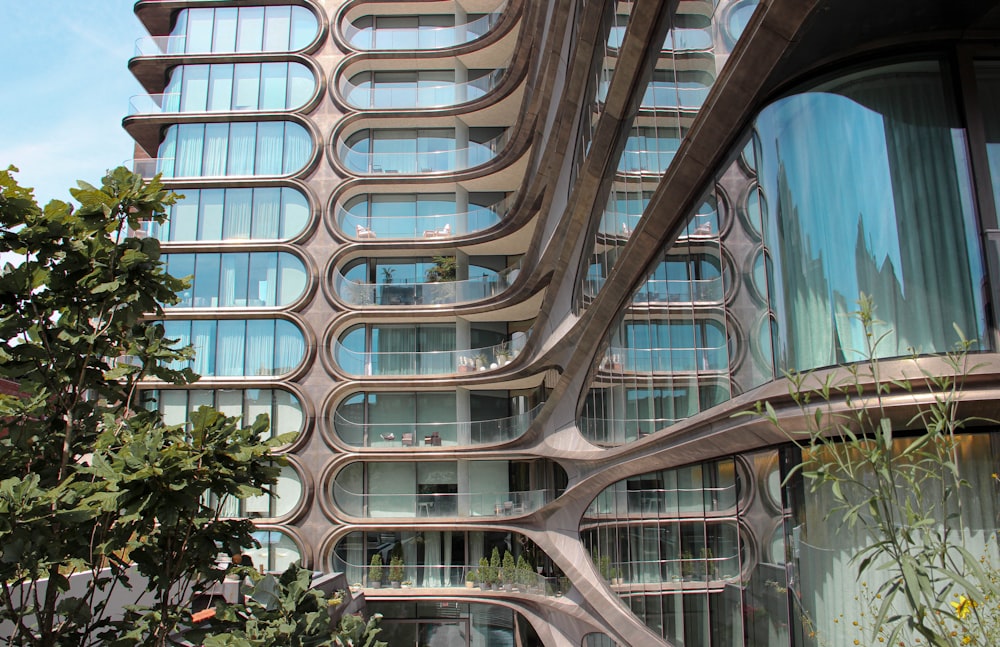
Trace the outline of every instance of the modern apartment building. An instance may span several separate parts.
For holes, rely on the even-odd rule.
[[[782,374],[855,363],[865,335],[851,313],[861,292],[873,295],[890,337],[880,348],[886,379],[900,375],[913,351],[926,371],[941,370],[930,355],[951,349],[957,327],[976,342],[978,368],[963,394],[969,412],[995,417],[997,357],[1000,167],[1000,12],[995,3],[970,0],[409,0],[139,0],[134,10],[148,31],[128,65],[149,94],[134,98],[124,126],[136,140],[136,171],[161,174],[183,196],[165,224],[139,232],[162,241],[171,274],[194,277],[190,290],[164,316],[168,334],[195,345],[201,381],[187,389],[151,388],[145,395],[174,423],[201,403],[248,417],[268,412],[276,432],[299,431],[275,492],[231,511],[257,520],[261,545],[254,562],[279,571],[294,559],[318,571],[343,571],[381,614],[390,646],[807,645],[814,630],[830,645],[855,644],[824,609],[858,610],[851,559],[859,543],[825,518],[830,502],[783,478],[802,457],[781,433],[757,419],[732,416],[769,397],[790,426],[797,420]],[[982,542],[997,529],[996,469],[1000,436],[986,425],[961,438],[961,465],[970,487],[969,538]],[[487,587],[494,550],[509,586]],[[891,403],[902,430],[914,402]]]

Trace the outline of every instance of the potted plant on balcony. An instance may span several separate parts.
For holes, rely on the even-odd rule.
[[[383,280],[383,284],[387,285],[391,285],[393,283],[394,277],[395,268],[389,267],[383,267],[382,270]]]
[[[509,551],[506,550],[502,561],[502,573],[505,590],[509,592],[513,591],[514,584],[516,580],[516,576],[517,572],[516,567],[516,563],[513,557]]]
[[[493,578],[492,585],[493,590],[499,590],[499,585],[498,580],[502,563],[498,548],[494,546],[490,560],[490,567],[492,578]]]
[[[368,583],[371,588],[381,588],[383,572],[381,553],[375,553],[371,559],[368,575]]]
[[[512,361],[513,357],[512,353],[506,344],[504,344],[497,348],[495,355],[500,366],[504,366],[508,364]]]
[[[488,357],[484,353],[480,353],[474,357],[476,369],[479,371],[485,371],[487,368]]]
[[[474,363],[471,359],[465,356],[459,356],[458,361],[458,373],[466,373],[471,372],[475,369]]]
[[[518,558],[516,567],[517,573],[517,583],[521,590],[528,592],[532,587],[534,579],[535,572],[522,553]]]
[[[480,577],[477,569],[470,569],[467,574],[465,582],[465,588],[471,589],[475,587],[476,583]]]
[[[492,585],[492,578],[490,572],[489,560],[485,556],[479,559],[479,564],[480,588],[485,591],[490,589]]]
[[[404,564],[402,558],[398,556],[393,556],[390,561],[389,576],[390,584],[392,588],[400,588],[404,575]]]

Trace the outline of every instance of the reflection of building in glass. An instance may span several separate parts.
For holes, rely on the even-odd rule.
[[[669,2],[493,0],[407,3],[348,0],[217,3],[139,0],[135,11],[149,31],[129,65],[149,94],[134,98],[124,125],[137,141],[136,171],[162,174],[183,197],[167,222],[137,232],[161,240],[171,274],[192,276],[192,285],[163,317],[169,334],[197,348],[191,367],[205,377],[190,389],[150,388],[144,395],[174,423],[202,403],[248,418],[266,412],[278,433],[299,432],[275,493],[231,509],[256,520],[262,545],[253,562],[277,570],[297,559],[319,571],[344,571],[386,619],[391,645],[806,645],[800,619],[808,612],[831,645],[850,644],[821,613],[832,604],[855,611],[850,561],[859,544],[823,519],[829,502],[781,483],[798,458],[782,436],[747,419],[731,418],[757,398],[784,394],[783,371],[822,369],[859,360],[866,339],[851,314],[861,291],[874,297],[887,339],[879,349],[885,359],[950,350],[958,328],[976,343],[986,375],[994,375],[996,239],[1000,155],[1000,67],[975,39],[949,41],[941,33],[994,35],[999,26],[974,3],[914,0],[904,17],[889,3],[730,0]],[[973,492],[987,491],[996,442],[985,432],[962,438],[959,459]],[[977,542],[996,528],[992,500],[979,500],[969,534]],[[986,378],[968,400],[996,398]]]

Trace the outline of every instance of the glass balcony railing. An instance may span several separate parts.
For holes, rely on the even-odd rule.
[[[518,275],[520,263],[494,275],[473,279],[442,282],[374,284],[360,283],[346,279],[339,271],[335,271],[334,282],[334,292],[346,303],[353,306],[388,305],[452,305],[480,300],[495,296],[508,289]]]
[[[721,276],[713,279],[699,280],[662,280],[654,279],[648,280],[633,294],[633,302],[640,303],[682,303],[705,302],[721,302],[724,294],[724,286]],[[591,277],[584,281],[584,295],[591,298],[595,297],[603,287],[606,279],[602,278]]]
[[[441,239],[456,236],[462,236],[484,230],[494,226],[508,213],[514,197],[510,196],[490,206],[469,205],[470,211],[449,214],[384,216],[356,214],[339,206],[335,209],[339,228],[346,235],[359,240],[384,239]]]
[[[652,84],[646,88],[641,104],[641,108],[662,108],[697,109],[701,107],[710,92],[711,87],[684,87],[668,84]]]
[[[488,75],[471,81],[459,83],[442,83],[437,85],[407,84],[402,87],[387,87],[391,84],[369,83],[359,87],[345,80],[341,87],[341,94],[349,104],[360,109],[396,109],[445,107],[458,105],[479,99],[496,87],[506,70],[498,69]]]
[[[419,174],[460,171],[485,164],[495,157],[507,142],[509,136],[506,131],[501,135],[484,143],[470,142],[467,148],[449,150],[384,152],[367,152],[356,150],[342,143],[338,150],[338,155],[348,170],[360,174],[372,175],[391,174]]]
[[[699,280],[647,280],[633,296],[633,302],[660,303],[689,302],[699,302],[703,301],[718,302],[723,299],[723,282],[721,277],[711,279]]]
[[[604,211],[600,225],[600,233],[609,236],[619,236],[628,238],[634,230],[642,217],[642,213],[636,214],[612,211]],[[718,235],[718,215],[714,212],[695,215],[688,224],[681,236],[686,237],[712,237]]]
[[[534,420],[543,405],[539,404],[529,411],[505,418],[479,421],[449,422],[365,423],[350,421],[337,412],[334,416],[334,426],[339,438],[365,438],[365,447],[390,448],[408,448],[418,446],[445,446],[497,444],[514,440],[522,436]]]
[[[159,56],[167,54],[177,54],[184,53],[186,48],[187,37],[183,35],[176,36],[148,36],[137,39],[135,43],[134,56]]]
[[[334,355],[338,365],[349,374],[359,376],[405,376],[458,374],[494,370],[511,363],[526,343],[527,335],[517,335],[511,341],[485,348],[458,350],[424,351],[379,351],[359,352],[334,341]]]
[[[655,372],[670,373],[681,372],[686,373],[702,371],[716,371],[728,369],[728,348],[724,344],[716,347],[684,347],[680,346],[664,348],[632,348],[610,347],[602,364],[604,370],[612,372],[635,372],[646,373]]]
[[[181,112],[181,93],[162,93],[160,94],[145,94],[135,95],[130,98],[129,103],[128,115],[174,113]]]
[[[582,417],[577,420],[584,437],[603,445],[619,445],[633,442],[657,431],[673,425],[691,416],[685,416],[677,418],[606,418]]]
[[[478,580],[469,580],[468,575],[478,572],[479,565],[420,565],[403,565],[404,580],[409,588],[471,588],[465,582],[470,582],[476,595],[483,591],[511,592],[552,597],[568,592],[568,581],[561,582],[560,578],[544,576],[536,572],[528,572],[518,573],[510,583],[501,582],[491,585]],[[369,589],[384,589],[390,585],[388,578],[388,566],[380,566],[382,577],[376,582],[370,575],[371,565],[346,565],[342,560],[338,560],[335,569],[360,579],[360,583]],[[366,595],[377,595],[369,590]]]
[[[482,493],[433,493],[429,494],[395,493],[362,494],[348,491],[338,483],[334,483],[334,499],[340,509],[352,516],[365,518],[450,518],[487,517],[508,517],[529,514],[551,502],[552,496],[549,490],[538,490]]]
[[[668,168],[676,153],[676,147],[665,150],[625,150],[619,160],[618,173],[644,173],[663,174]],[[680,144],[678,139],[676,146]]]
[[[450,48],[474,41],[489,32],[500,21],[504,6],[494,12],[487,14],[467,23],[453,26],[430,27],[426,26],[398,27],[369,27],[359,28],[352,25],[345,25],[344,34],[350,46],[363,50],[428,50]]]
[[[616,517],[627,516],[650,516],[661,518],[665,516],[700,515],[707,513],[722,513],[735,508],[739,496],[738,483],[732,483],[725,485],[713,487],[708,486],[663,488],[649,487],[625,489],[617,485],[604,491],[588,507],[585,518],[608,516]]]

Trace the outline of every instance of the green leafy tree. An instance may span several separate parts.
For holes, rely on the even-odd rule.
[[[323,590],[311,587],[312,573],[293,564],[281,576],[249,574],[256,580],[247,590],[245,603],[217,605],[212,627],[205,630],[193,630],[185,637],[189,640],[200,640],[204,647],[260,647],[280,645],[286,646],[333,647],[387,647],[387,643],[376,640],[381,615],[375,614],[367,621],[348,613],[335,622],[332,610],[340,605],[335,598],[329,598]]]
[[[18,396],[0,395],[0,414],[5,432],[0,439],[0,619],[12,624],[12,643],[42,646],[104,644],[120,633],[107,618],[106,594],[128,584],[127,570],[134,565],[147,578],[153,606],[134,609],[122,641],[162,645],[178,620],[183,620],[190,592],[225,573],[213,566],[219,549],[235,551],[254,545],[248,522],[219,520],[218,510],[202,501],[206,488],[224,496],[250,497],[275,481],[279,468],[269,453],[270,446],[289,439],[260,440],[268,425],[262,418],[246,429],[212,410],[198,411],[189,428],[165,426],[156,412],[135,409],[138,386],[149,378],[181,386],[197,379],[189,369],[173,369],[191,356],[191,349],[177,348],[153,320],[187,283],[164,273],[158,240],[131,236],[143,220],[164,221],[166,207],[177,199],[154,178],[148,182],[120,167],[109,173],[98,188],[82,182],[70,191],[80,207],[55,200],[40,209],[30,190],[17,185],[10,168],[0,172],[0,253],[20,258],[0,272],[0,377],[19,384]]]

